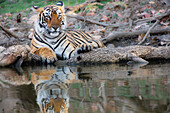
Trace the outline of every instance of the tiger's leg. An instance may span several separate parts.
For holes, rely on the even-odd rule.
[[[90,51],[93,49],[93,46],[89,44],[82,44],[78,46],[75,51],[76,51],[76,54],[78,54]]]
[[[81,44],[76,48],[75,53],[76,54],[78,54],[91,51],[94,49],[98,48],[105,47],[103,43],[99,41],[96,40],[94,41],[94,40],[90,42],[92,43],[85,44]]]
[[[43,48],[34,49],[30,52],[33,53],[33,54],[41,56],[43,62],[52,63],[54,63],[57,59],[57,58],[54,51],[49,48],[45,47],[41,47]]]

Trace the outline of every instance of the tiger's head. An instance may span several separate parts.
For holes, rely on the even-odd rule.
[[[41,33],[46,34],[53,36],[56,36],[60,34],[63,29],[66,29],[67,25],[66,20],[66,16],[64,10],[64,3],[62,1],[58,1],[56,5],[49,5],[42,8],[41,8],[37,6],[33,6],[33,10],[37,12],[39,12],[38,19],[36,23],[35,21],[35,30],[37,30]]]

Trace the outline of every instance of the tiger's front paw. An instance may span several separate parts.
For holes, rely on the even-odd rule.
[[[42,47],[42,48],[37,49],[31,53],[41,56],[42,60],[44,63],[48,63],[49,65],[49,63],[53,63],[57,61],[57,58],[54,51],[46,47]]]
[[[94,48],[90,45],[84,44],[81,44],[77,49],[77,54],[78,54],[90,51]]]

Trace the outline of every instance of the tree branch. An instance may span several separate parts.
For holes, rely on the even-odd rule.
[[[145,33],[149,30],[147,29],[145,30],[136,31],[128,32],[114,32],[109,35],[105,38],[103,38],[100,40],[104,43],[107,43],[113,41],[111,40],[119,39],[123,37],[125,38],[130,37],[135,37],[141,34],[147,34]],[[168,28],[160,29],[154,29],[150,31],[150,34],[157,34],[166,33],[170,32],[170,27],[166,27]]]

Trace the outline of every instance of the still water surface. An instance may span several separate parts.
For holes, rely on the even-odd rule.
[[[28,67],[23,67],[23,70],[17,71],[16,69],[8,68],[0,68],[0,113],[38,113],[53,112],[57,113],[61,111],[65,113],[69,112],[70,113],[170,113],[170,64],[151,64],[143,66],[141,65],[134,65],[132,66],[116,64],[85,66],[50,66],[44,67],[36,66]]]

